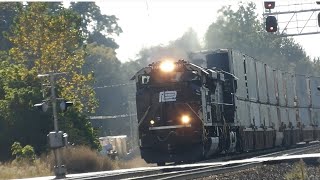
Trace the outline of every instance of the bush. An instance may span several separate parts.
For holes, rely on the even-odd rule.
[[[35,159],[35,152],[33,147],[29,145],[27,145],[22,148],[21,144],[18,142],[14,142],[11,147],[12,155],[16,157],[16,160],[20,161],[21,159],[26,160],[30,162],[33,162]]]
[[[63,148],[62,151],[62,161],[65,166],[66,166],[68,174],[69,173],[82,173],[100,171],[104,171],[109,170],[118,169],[118,167],[117,163],[108,158],[108,157],[100,155],[97,151],[93,150],[86,146],[76,146],[74,147]],[[51,153],[47,158],[53,168],[55,162],[53,153]]]

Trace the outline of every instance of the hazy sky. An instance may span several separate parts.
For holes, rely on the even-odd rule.
[[[130,59],[134,59],[141,48],[153,45],[165,44],[182,36],[185,31],[190,27],[194,29],[197,33],[201,43],[205,33],[209,25],[214,21],[217,16],[217,10],[221,8],[224,5],[233,4],[233,5],[237,4],[236,1],[228,0],[220,1],[222,0],[100,0],[96,3],[100,6],[102,13],[109,15],[116,15],[119,19],[118,23],[122,27],[123,31],[120,36],[115,38],[120,47],[117,51],[118,58],[122,61],[127,61]],[[317,42],[320,42],[320,34],[315,35],[311,35],[295,37],[295,40],[301,44],[309,56],[313,57],[320,56],[319,46]],[[259,12],[256,13],[263,14],[263,1],[255,1]],[[288,1],[279,1],[281,2],[276,4],[284,3],[288,3]],[[318,8],[315,3],[311,7]],[[295,2],[299,2],[297,1],[290,1],[290,3]]]

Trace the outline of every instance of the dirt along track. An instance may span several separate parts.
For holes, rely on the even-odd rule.
[[[193,164],[173,165],[158,167],[148,167],[114,171],[102,172],[91,174],[68,177],[67,179],[270,179],[275,174],[280,174],[287,170],[291,167],[286,165],[287,160],[276,160],[277,164],[264,164],[263,161],[274,161],[275,157],[280,158],[287,158],[295,154],[300,154],[320,152],[320,147],[319,142],[310,145],[292,149],[262,155],[240,160],[234,160],[219,162],[202,162]],[[274,167],[274,168],[269,171],[268,167]],[[285,166],[281,169],[276,166]],[[270,175],[264,178],[263,174]],[[317,156],[314,153],[313,156]],[[278,173],[273,173],[274,171]],[[318,154],[319,158],[320,154]]]

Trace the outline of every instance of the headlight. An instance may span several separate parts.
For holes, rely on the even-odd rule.
[[[185,124],[189,123],[190,121],[190,117],[186,115],[183,115],[181,118],[182,123]]]
[[[174,70],[175,66],[174,62],[170,61],[165,61],[161,63],[160,66],[160,70],[164,72],[172,72]]]
[[[152,125],[156,122],[154,120],[150,120],[150,124]]]

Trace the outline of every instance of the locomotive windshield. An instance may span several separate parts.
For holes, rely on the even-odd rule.
[[[188,81],[196,83],[198,80],[200,83],[200,77],[197,73],[193,71],[175,72],[165,73],[167,74],[162,73],[158,71],[154,71],[149,75],[141,75],[140,79],[140,83],[144,85],[155,85],[165,83],[173,83],[184,82],[188,82]]]

